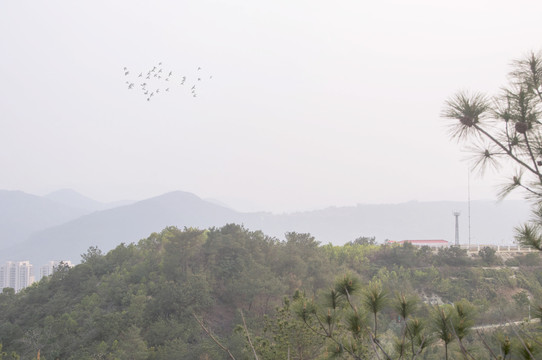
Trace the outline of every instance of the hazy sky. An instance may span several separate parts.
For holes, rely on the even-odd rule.
[[[362,203],[395,203],[413,200],[467,200],[467,156],[446,135],[446,121],[439,117],[444,100],[459,89],[481,90],[493,94],[505,83],[510,61],[542,46],[542,1],[363,1],[278,0],[108,1],[44,1],[0,0],[0,189],[21,190],[39,195],[67,187],[99,200],[141,199],[174,190],[190,191],[204,198],[216,198],[240,210],[290,211]],[[205,76],[195,98],[178,82],[148,102],[139,89],[127,89],[124,66],[133,74],[147,71],[160,62],[175,75]],[[471,198],[494,198],[499,177],[471,178]]]

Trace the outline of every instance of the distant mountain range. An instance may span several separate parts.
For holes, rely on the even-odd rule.
[[[0,249],[18,243],[27,239],[31,234],[44,229],[62,224],[84,215],[88,213],[88,211],[57,202],[49,198],[32,195],[19,191],[10,191],[0,190]]]
[[[116,207],[133,203],[133,201],[120,201],[108,203],[105,203],[97,201],[80,194],[73,190],[69,189],[62,189],[44,196],[45,198],[50,199],[59,203],[67,206],[73,208],[79,209],[88,213],[96,211],[104,210]]]
[[[122,243],[136,242],[168,226],[205,228],[222,226],[228,223],[242,224],[250,230],[261,230],[268,235],[283,239],[286,232],[309,232],[320,242],[340,245],[361,236],[375,236],[377,241],[415,239],[442,239],[453,242],[455,238],[455,219],[452,213],[459,210],[460,242],[465,244],[469,239],[468,204],[464,202],[414,202],[376,205],[364,204],[348,207],[332,207],[320,210],[277,215],[269,213],[244,213],[235,211],[213,201],[205,201],[193,194],[179,191],[132,203],[103,204],[70,190],[62,190],[42,197],[28,194],[18,191],[0,191],[0,262],[28,260],[38,267],[50,260],[69,260],[78,264],[81,255],[91,246],[98,246],[104,253]],[[528,219],[530,214],[528,202],[511,200],[498,203],[494,201],[471,201],[470,238],[472,243],[495,244],[509,244],[513,242],[513,228]]]

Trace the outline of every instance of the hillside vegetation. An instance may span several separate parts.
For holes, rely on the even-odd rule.
[[[418,249],[408,244],[401,246],[375,245],[363,238],[342,246],[322,245],[309,234],[287,233],[284,241],[231,224],[223,227],[204,230],[189,228],[181,230],[171,226],[135,244],[122,244],[106,254],[92,247],[82,257],[82,263],[72,268],[62,266],[51,276],[17,294],[6,288],[0,295],[0,343],[7,354],[15,352],[23,359],[34,359],[40,351],[40,360],[59,359],[226,359],[229,355],[219,347],[196,321],[195,315],[205,324],[207,331],[239,358],[252,358],[247,346],[247,331],[252,334],[255,346],[263,358],[273,359],[287,351],[293,358],[314,359],[327,357],[327,341],[309,331],[294,310],[294,304],[323,297],[336,280],[348,275],[359,279],[362,289],[377,282],[391,299],[400,292],[441,303],[465,301],[476,311],[476,324],[490,324],[527,318],[531,299],[542,299],[542,274],[539,254],[535,253],[503,262],[499,258],[488,256],[470,258],[454,247],[433,253],[429,248]],[[389,309],[378,313],[379,333],[388,334],[399,331],[395,313]],[[295,341],[289,331],[294,331],[303,345],[285,349],[284,345]],[[427,353],[438,359],[440,349],[435,342],[435,350]],[[429,308],[422,305],[419,311],[421,316],[426,316]],[[240,309],[246,318],[246,326],[239,327],[242,321]]]

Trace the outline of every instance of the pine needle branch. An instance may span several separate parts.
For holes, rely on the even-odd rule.
[[[193,313],[193,315],[196,320],[200,326],[213,341],[223,350],[228,354],[231,360],[236,360],[236,359],[230,351],[230,350],[220,343],[213,335],[204,325],[202,321]]]

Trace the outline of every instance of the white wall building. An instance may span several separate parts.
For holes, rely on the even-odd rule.
[[[449,241],[443,240],[404,240],[400,241],[390,241],[394,243],[402,244],[407,242],[417,247],[428,246],[432,248],[436,248],[449,247],[450,245]]]
[[[0,291],[4,288],[13,288],[17,292],[26,287],[31,285],[34,281],[33,267],[29,261],[21,261],[17,262],[9,261],[0,267]]]

